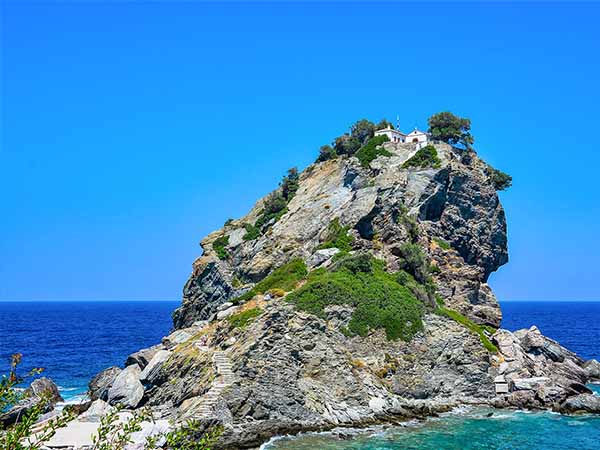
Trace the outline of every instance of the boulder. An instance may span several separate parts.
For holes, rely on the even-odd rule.
[[[56,385],[48,378],[43,377],[33,381],[29,387],[24,391],[22,399],[15,405],[7,411],[0,412],[0,425],[4,426],[8,426],[18,422],[30,410],[44,400],[47,401],[42,412],[47,413],[53,410],[56,403],[63,400]]]
[[[589,360],[584,363],[583,367],[588,377],[594,379],[600,379],[600,364],[597,360],[593,359]]]
[[[139,379],[141,372],[139,366],[135,364],[130,366],[129,366],[118,374],[108,392],[108,403],[112,405],[117,405],[119,404],[126,408],[134,408],[138,405],[142,398],[144,393],[144,388]]]
[[[62,397],[59,392],[58,388],[55,383],[46,377],[42,377],[33,381],[29,387],[25,391],[25,396],[35,396],[39,397],[46,396],[52,404],[64,401]]]
[[[171,349],[176,346],[180,344],[184,343],[193,337],[193,332],[189,329],[183,329],[177,330],[172,333],[168,336],[162,339],[162,343],[167,350]]]
[[[514,390],[533,390],[538,388],[548,383],[550,379],[546,377],[533,377],[529,378],[518,378],[512,379],[512,383]]]
[[[110,412],[116,409],[103,400],[98,399],[93,401],[89,407],[85,412],[78,416],[78,420],[82,422],[100,422],[102,418]]]
[[[536,349],[540,349],[544,346],[545,342],[544,338],[539,330],[536,326],[532,326],[531,328],[526,331],[521,339],[521,345],[525,351],[530,352]]]
[[[88,386],[89,391],[88,392],[89,397],[93,400],[99,399],[106,400],[108,399],[108,392],[117,376],[121,373],[122,369],[118,367],[110,367],[98,373],[90,382]]]
[[[162,344],[158,344],[151,347],[143,349],[129,355],[125,363],[125,367],[130,366],[128,365],[136,364],[143,370],[156,353],[164,348]]]
[[[600,397],[592,394],[581,394],[576,396],[570,397],[560,406],[560,412],[569,413],[600,413]]]
[[[159,350],[141,373],[140,376],[140,381],[144,383],[149,383],[153,384],[159,376],[163,363],[167,361],[172,352],[167,350]]]
[[[321,265],[330,259],[335,255],[341,251],[335,247],[333,248],[321,249],[314,252],[307,261],[307,265],[312,268],[317,267]]]
[[[217,320],[222,320],[230,316],[236,312],[239,308],[239,306],[233,306],[229,308],[218,312],[217,315]]]

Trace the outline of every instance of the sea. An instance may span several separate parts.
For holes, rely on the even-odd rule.
[[[178,301],[58,302],[0,302],[0,375],[8,372],[11,354],[22,353],[21,373],[25,373],[35,367],[44,368],[44,375],[56,382],[66,403],[79,402],[84,399],[88,381],[102,369],[111,366],[122,366],[128,355],[137,350],[157,343],[172,329],[171,313],[178,305]],[[484,409],[461,408],[437,418],[411,422],[398,426],[304,434],[298,436],[278,437],[263,445],[263,450],[429,450],[479,449],[600,450],[600,416],[569,417],[547,412],[495,411]],[[600,360],[600,302],[501,302],[504,329],[515,330],[535,325],[545,334],[587,359],[594,358]],[[600,394],[600,386],[590,386]]]

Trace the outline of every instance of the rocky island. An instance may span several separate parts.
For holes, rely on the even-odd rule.
[[[428,417],[461,405],[483,405],[501,408],[550,409],[565,413],[600,412],[600,398],[591,394],[585,383],[600,378],[600,364],[584,360],[534,328],[511,332],[500,328],[503,314],[487,282],[490,274],[508,261],[506,218],[496,190],[508,186],[510,179],[484,162],[471,147],[467,123],[459,123],[452,133],[431,119],[427,142],[393,142],[374,131],[382,128],[361,120],[330,146],[323,146],[318,160],[300,173],[291,169],[276,190],[257,202],[246,216],[230,221],[201,240],[202,254],[196,261],[183,291],[183,301],[173,315],[174,331],[154,346],[130,355],[123,368],[113,367],[98,374],[89,385],[93,411],[118,403],[130,409],[149,408],[157,419],[179,424],[193,418],[208,426],[222,425],[217,449],[254,449],[274,435]]]

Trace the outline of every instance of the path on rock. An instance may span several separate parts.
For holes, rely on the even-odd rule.
[[[225,389],[230,386],[236,381],[236,377],[232,369],[232,364],[225,351],[216,351],[213,355],[213,363],[216,369],[218,376],[214,379],[212,384],[208,391],[201,397],[199,397],[198,403],[192,408],[188,414],[192,416],[196,419],[209,419],[215,417],[213,408]]]

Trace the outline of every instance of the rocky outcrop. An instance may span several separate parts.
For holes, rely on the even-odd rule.
[[[114,380],[107,394],[108,403],[112,405],[120,405],[125,408],[135,408],[140,402],[144,393],[144,388],[140,381],[140,376],[141,372],[139,366],[135,365],[132,365],[127,367],[118,374]]]
[[[108,398],[108,392],[117,376],[121,373],[122,369],[118,367],[111,367],[102,371],[92,378],[88,386],[88,395],[93,400],[101,399],[106,401]]]
[[[57,403],[63,401],[57,386],[49,378],[43,377],[34,380],[30,385],[23,393],[22,398],[11,408],[7,411],[0,411],[0,425],[4,426],[8,426],[20,421],[25,414],[37,405],[43,405],[42,412],[48,412],[52,410]]]
[[[192,273],[184,288],[182,305],[174,312],[174,331],[157,346],[132,355],[124,372],[101,374],[95,384],[98,399],[104,391],[109,402],[123,401],[132,408],[142,404],[152,409],[156,416],[180,422],[195,418],[205,426],[216,423],[224,426],[219,449],[254,448],[274,434],[357,425],[436,414],[466,404],[529,408],[551,408],[561,412],[592,411],[597,407],[584,383],[597,374],[597,363],[586,362],[534,328],[514,332],[498,329],[503,315],[487,282],[489,275],[508,260],[505,215],[497,195],[487,175],[487,165],[472,152],[465,152],[444,144],[434,145],[441,161],[438,168],[404,168],[404,163],[417,152],[414,144],[384,144],[390,156],[377,158],[366,168],[355,158],[340,158],[309,166],[300,176],[298,189],[278,220],[271,219],[254,238],[245,237],[248,225],[255,225],[265,206],[265,199],[260,200],[245,217],[230,222],[202,240],[203,255],[194,262]],[[284,289],[259,293],[254,286],[279,267],[292,260],[302,260],[310,271],[334,269],[347,251],[326,242],[332,223],[352,237],[350,254],[369,254],[380,260],[388,274],[396,273],[406,264],[405,244],[419,245],[428,265],[422,269],[421,290],[414,295],[421,305],[423,327],[411,340],[389,340],[382,329],[370,328],[360,335],[348,332],[355,305],[337,301],[315,314],[300,311],[290,302]],[[221,245],[220,258],[212,244]]]

